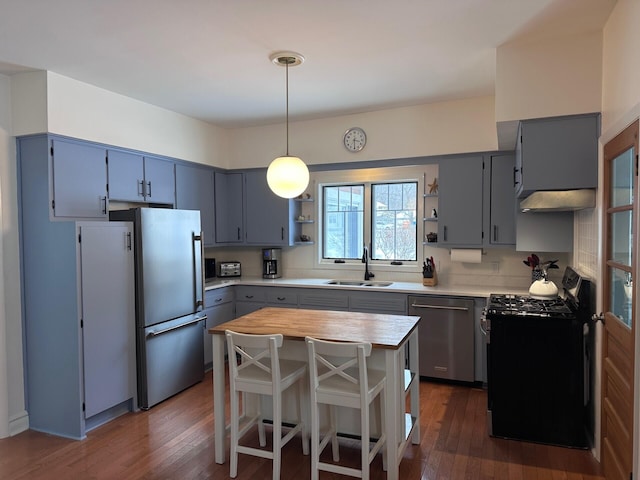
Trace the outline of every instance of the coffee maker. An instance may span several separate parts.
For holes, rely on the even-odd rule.
[[[262,249],[263,267],[263,278],[280,278],[282,275],[281,250],[280,248],[266,248]]]

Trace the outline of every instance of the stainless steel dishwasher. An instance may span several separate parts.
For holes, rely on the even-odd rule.
[[[409,296],[409,315],[416,315],[422,318],[419,324],[419,376],[467,382],[474,382],[474,299],[454,297],[439,297],[426,295],[424,296]]]

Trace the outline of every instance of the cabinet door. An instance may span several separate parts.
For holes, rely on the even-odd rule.
[[[513,190],[513,181],[515,160],[514,155],[508,155],[491,156],[490,224],[489,239],[489,243],[493,245],[514,245],[516,241],[515,221],[516,215],[516,204],[517,204]]]
[[[225,173],[215,172],[214,176],[215,184],[214,190],[215,198],[215,238],[217,244],[234,243],[242,243],[244,239],[243,222],[243,173]]]
[[[134,153],[112,150],[108,150],[109,197],[113,201],[114,200],[136,202],[144,202],[144,193],[145,189],[144,180],[144,161],[142,156]]]
[[[170,161],[152,157],[144,156],[144,163],[145,189],[145,200],[150,203],[175,204],[175,186],[174,163]]]
[[[219,289],[209,290],[205,293],[205,305],[207,308],[202,312],[207,315],[206,326],[204,333],[204,362],[206,369],[212,365],[212,345],[211,336],[208,332],[208,329],[234,319],[235,311],[233,300],[234,296],[232,288],[227,287]]]
[[[482,221],[483,205],[483,157],[461,157],[445,159],[439,163],[439,189],[438,240],[439,246],[481,247],[483,243]]]
[[[57,140],[52,140],[51,149],[53,184],[53,209],[55,217],[76,218],[107,218],[107,180],[106,149],[88,144]]]
[[[590,114],[586,115],[547,118],[523,121],[520,125],[520,134],[516,151],[520,157],[519,162],[521,181],[516,188],[519,195],[523,197],[534,191],[543,190],[565,190],[597,187],[599,115]]]
[[[205,246],[213,245],[215,241],[214,232],[214,224],[215,220],[214,211],[214,173],[213,169],[188,165],[176,164],[176,208],[180,209],[199,210],[201,217],[201,227],[204,233],[204,242]]]
[[[80,240],[81,307],[84,365],[85,419],[134,397],[136,389],[135,339],[134,261],[132,247],[132,227],[130,223],[111,222],[105,223],[84,224],[79,227]]]
[[[246,195],[245,223],[246,233],[246,243],[251,244],[275,246],[289,245],[289,201],[274,194],[270,189],[266,180],[266,171],[258,171],[245,173]]]

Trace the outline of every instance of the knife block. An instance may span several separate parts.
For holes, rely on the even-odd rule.
[[[437,284],[437,273],[435,269],[433,271],[433,276],[428,278],[427,277],[423,277],[423,285],[426,286],[436,286]]]

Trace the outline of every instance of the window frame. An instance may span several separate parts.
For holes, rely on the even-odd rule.
[[[372,198],[372,183],[394,183],[417,182],[416,229],[416,261],[402,260],[402,265],[391,265],[392,260],[380,260],[370,259],[369,263],[372,270],[381,271],[413,273],[422,272],[422,264],[425,257],[424,248],[425,243],[420,240],[424,237],[424,197],[425,179],[437,176],[437,163],[432,164],[359,169],[354,169],[314,172],[312,179],[317,200],[315,209],[317,218],[315,235],[318,240],[315,244],[314,269],[342,272],[353,270],[358,276],[363,268],[361,258],[351,259],[323,259],[324,240],[323,236],[324,228],[324,207],[323,188],[329,186],[365,184],[363,225],[364,243],[370,247],[372,240],[372,234],[373,210],[371,206]]]

